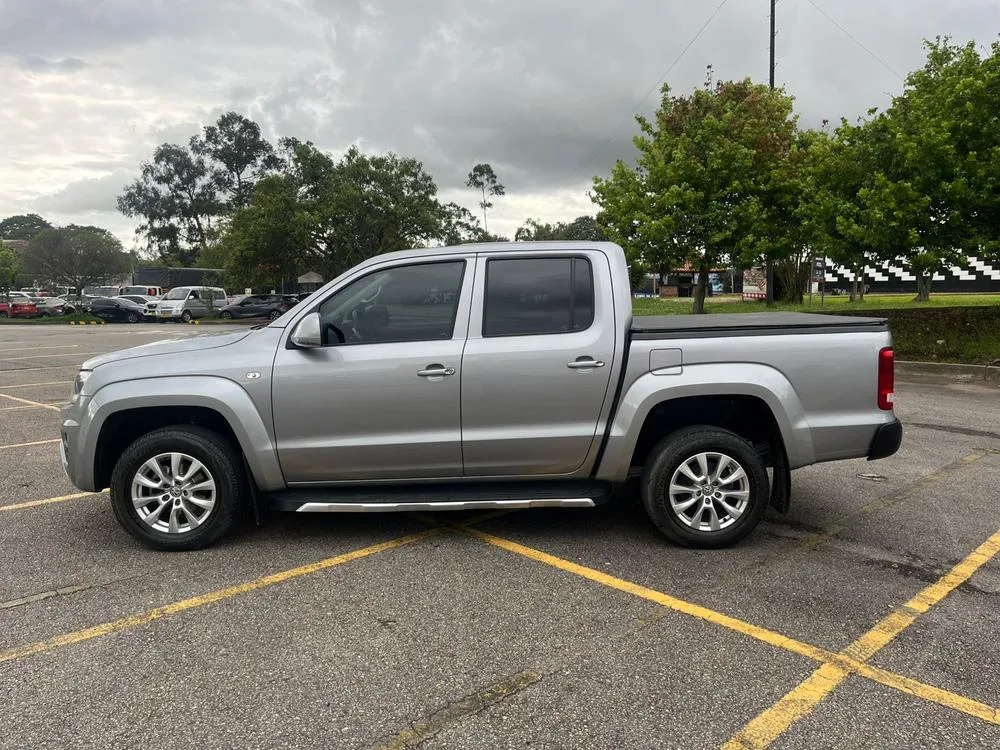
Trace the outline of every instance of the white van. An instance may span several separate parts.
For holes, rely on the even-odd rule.
[[[195,319],[217,315],[220,308],[227,304],[227,296],[224,289],[215,287],[185,286],[171,289],[159,299],[148,304],[147,313],[159,320],[180,320],[186,322]]]

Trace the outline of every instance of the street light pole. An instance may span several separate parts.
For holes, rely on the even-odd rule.
[[[776,5],[777,0],[770,0],[770,23],[769,46],[769,85],[772,91],[775,87],[775,40],[776,32],[775,27]],[[765,258],[766,290],[766,298],[768,307],[774,303],[774,271],[772,262],[770,258]]]

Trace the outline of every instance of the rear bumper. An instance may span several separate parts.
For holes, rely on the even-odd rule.
[[[868,461],[889,457],[897,452],[901,444],[903,432],[902,424],[897,418],[893,421],[882,425],[877,429],[870,445],[867,457]]]

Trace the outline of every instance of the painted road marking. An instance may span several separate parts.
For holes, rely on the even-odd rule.
[[[4,350],[7,352],[18,351],[30,351],[47,350],[67,348],[79,348],[80,344],[74,344],[72,345],[62,345],[27,347],[15,349],[8,348]],[[25,342],[10,342],[13,343],[27,343]]]
[[[17,402],[31,406],[53,410],[60,411],[60,407],[55,405],[45,404],[39,402],[8,395],[10,394],[0,393],[0,398],[8,399]]]
[[[82,498],[107,494],[109,490],[103,490],[97,493],[84,492],[44,499],[23,502],[14,504],[0,505],[0,512],[18,510],[74,500]]]
[[[4,450],[17,448],[51,444],[60,442],[60,439],[51,439],[39,441],[27,442],[15,444],[0,445],[0,450]]]
[[[73,381],[52,381],[37,383],[18,384],[10,385],[0,385],[0,390],[15,389],[60,385],[72,385]]]
[[[162,606],[145,612],[54,637],[46,640],[20,646],[0,653],[0,663],[7,662],[142,626],[152,622],[290,580],[438,535],[443,530],[436,528],[408,535],[298,567],[261,577],[251,581],[227,587]]]
[[[919,617],[965,582],[1000,551],[1000,531],[998,531],[935,583],[927,587],[880,621],[870,630],[841,652],[853,662],[865,662],[896,637]],[[801,718],[807,715],[853,671],[863,675],[863,670],[845,668],[840,664],[826,663],[770,708],[758,715],[724,745],[723,750],[756,750],[767,747]],[[991,722],[1000,723],[1000,711],[993,709]]]
[[[773,646],[823,663],[814,676],[805,682],[810,684],[794,696],[793,700],[805,700],[819,694],[833,678],[834,668],[846,674],[854,673],[879,683],[1000,726],[1000,709],[988,705],[897,674],[869,666],[845,651],[839,654],[783,635],[774,631],[605,573],[472,528],[452,526],[454,530],[471,535],[490,544],[612,588],[652,601],[667,608],[726,628],[751,637]],[[727,744],[729,749],[757,746]],[[1000,547],[1000,531],[995,536]],[[788,707],[793,709],[796,705],[788,702]]]
[[[23,410],[35,408],[39,408],[36,406],[15,406],[11,407],[0,407],[0,412],[5,411]]]
[[[72,353],[56,354],[51,354],[4,358],[4,362],[15,361],[34,360],[44,358],[57,358],[62,357],[77,356],[81,355],[86,356],[94,356],[107,353],[105,352],[70,352]]]

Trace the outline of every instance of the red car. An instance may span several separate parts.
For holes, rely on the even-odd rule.
[[[0,318],[15,318],[22,317],[26,318],[38,316],[37,306],[32,302],[12,301],[10,302],[0,302]]]

